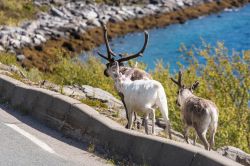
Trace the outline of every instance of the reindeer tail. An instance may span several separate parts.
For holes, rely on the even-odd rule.
[[[166,122],[166,131],[168,131],[169,137],[171,140],[172,138],[171,131],[171,127],[168,115],[168,108],[166,95],[163,87],[161,86],[163,85],[159,86],[158,93],[158,102],[157,104],[160,110],[165,122]]]

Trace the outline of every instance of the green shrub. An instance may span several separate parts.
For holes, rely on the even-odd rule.
[[[16,56],[14,54],[6,53],[1,52],[0,55],[0,62],[7,65],[18,65],[18,63],[16,59]]]
[[[216,148],[225,145],[230,145],[238,147],[250,153],[250,112],[248,103],[250,99],[249,91],[250,83],[250,51],[244,51],[241,53],[233,52],[229,54],[228,50],[224,47],[223,43],[218,43],[216,47],[214,48],[204,43],[203,47],[200,49],[195,48],[188,50],[184,47],[181,48],[189,65],[184,71],[183,76],[183,82],[189,86],[197,79],[200,83],[199,87],[195,93],[198,96],[209,99],[215,102],[219,109],[219,122],[218,131],[216,137]],[[179,114],[179,110],[175,104],[177,88],[170,80],[169,69],[164,67],[159,63],[156,68],[152,73],[153,77],[161,82],[165,88],[169,103],[170,118],[174,128],[180,131],[182,130],[182,125]],[[205,60],[207,62],[201,61],[201,59]]]
[[[103,74],[104,69],[104,65],[97,59],[92,56],[89,56],[85,62],[81,62],[78,58],[72,59],[68,57],[61,58],[60,62],[54,65],[53,68],[53,72],[48,74],[47,75],[47,79],[48,79],[53,82],[62,85],[88,85],[104,89],[114,94],[117,94],[114,90],[113,81],[109,78],[105,77]]]

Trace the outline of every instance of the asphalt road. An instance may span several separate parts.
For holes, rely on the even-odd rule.
[[[88,152],[89,144],[76,141],[65,137],[60,133],[47,127],[39,122],[26,115],[26,116],[21,115],[18,111],[15,111],[3,105],[0,105],[0,166],[80,166],[97,166],[108,165],[107,161],[101,157],[95,154]]]

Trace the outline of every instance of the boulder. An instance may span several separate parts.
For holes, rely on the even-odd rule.
[[[86,94],[77,87],[75,86],[64,86],[62,89],[63,94],[67,95],[68,96],[72,97],[79,100],[84,99],[86,98]]]
[[[88,85],[83,85],[81,88],[81,90],[87,95],[85,96],[91,99],[98,100],[106,104],[107,104],[108,107],[113,108],[119,108],[123,107],[123,105],[121,101],[117,99],[111,94],[110,93],[99,88],[95,88]]]
[[[250,166],[250,154],[248,154],[240,149],[239,149],[235,147],[229,146],[225,146],[223,147],[222,147],[218,149],[217,150],[218,153],[224,156],[241,164],[246,166]]]
[[[83,11],[82,14],[84,18],[88,20],[92,20],[96,18],[97,18],[98,14],[96,12],[92,11]]]
[[[56,8],[52,6],[51,10],[51,14],[54,16],[64,17],[64,13],[59,10]]]
[[[25,31],[30,33],[33,32],[35,32],[33,31],[39,27],[37,26],[39,26],[37,21],[31,21],[33,22],[29,22],[25,23],[21,26]]]
[[[20,40],[22,44],[27,45],[31,44],[32,41],[30,37],[26,36],[21,36],[21,39]]]
[[[17,60],[19,61],[23,61],[25,58],[26,57],[22,54],[18,54],[20,55],[17,55]]]

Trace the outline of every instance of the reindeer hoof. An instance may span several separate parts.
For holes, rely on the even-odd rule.
[[[137,129],[141,129],[141,124],[138,120],[137,123]]]

